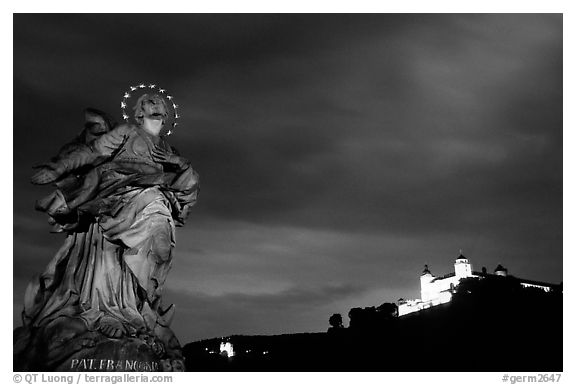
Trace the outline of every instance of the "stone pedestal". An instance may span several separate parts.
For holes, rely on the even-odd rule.
[[[14,365],[14,371],[101,372],[145,372],[184,371],[184,363],[180,347],[173,344],[168,347],[156,337],[150,334],[144,334],[114,338],[108,337],[97,331],[85,331],[74,335],[61,332],[70,330],[70,322],[67,328],[58,330],[59,334],[54,334],[55,327],[50,328],[50,333],[44,328],[31,330],[23,328],[16,329],[14,333],[15,346]]]
[[[129,337],[121,339],[113,339],[105,338],[93,347],[87,347],[74,354],[68,358],[62,363],[56,367],[55,371],[60,371],[64,372],[73,371],[88,372],[92,371],[103,372],[150,372],[184,370],[184,365],[182,360],[174,360],[164,356],[162,349],[153,341],[147,341],[141,338]]]

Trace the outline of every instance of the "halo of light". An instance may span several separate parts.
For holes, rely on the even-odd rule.
[[[173,96],[167,93],[166,89],[160,87],[155,84],[147,84],[141,83],[135,86],[130,86],[129,90],[124,93],[123,98],[120,105],[122,112],[122,118],[127,124],[130,118],[126,111],[128,105],[128,101],[132,96],[132,92],[143,89],[157,90],[162,95],[166,94],[167,105],[171,103],[173,110],[172,119],[173,117],[172,128],[173,130],[178,124],[177,120],[181,117],[178,113],[178,106],[175,102]],[[170,128],[165,135],[170,135],[173,133]]]

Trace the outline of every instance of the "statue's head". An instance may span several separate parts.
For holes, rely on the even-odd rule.
[[[156,120],[160,120],[165,121],[168,115],[168,109],[167,105],[165,101],[160,95],[156,94],[143,94],[137,101],[134,107],[134,117],[136,121],[140,124],[142,123],[144,118]]]

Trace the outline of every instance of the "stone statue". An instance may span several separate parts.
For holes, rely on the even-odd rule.
[[[165,306],[161,303],[163,286],[172,263],[175,241],[175,226],[182,226],[198,195],[198,176],[187,160],[179,155],[167,142],[163,133],[169,110],[164,94],[146,93],[139,98],[134,107],[135,124],[126,123],[115,126],[102,112],[92,109],[86,110],[86,127],[75,140],[62,148],[59,153],[33,175],[31,181],[35,184],[54,184],[57,190],[37,202],[36,208],[48,214],[55,231],[67,233],[66,240],[43,273],[29,284],[25,294],[22,326],[14,331],[14,370],[49,371],[132,371],[178,371],[184,368],[181,346],[169,326],[174,312],[174,305]]]

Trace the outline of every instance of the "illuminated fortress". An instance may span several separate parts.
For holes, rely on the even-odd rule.
[[[481,278],[488,276],[484,267],[481,272],[476,272],[472,270],[472,266],[466,257],[460,253],[454,264],[454,272],[440,277],[433,276],[426,264],[424,270],[420,278],[421,290],[421,299],[406,300],[402,299],[398,301],[398,315],[401,316],[446,303],[451,301],[453,292],[458,285],[461,279],[472,277]],[[555,285],[523,279],[519,279],[520,283],[523,287],[534,287],[549,292]],[[493,275],[500,276],[508,276],[507,269],[498,264]]]

